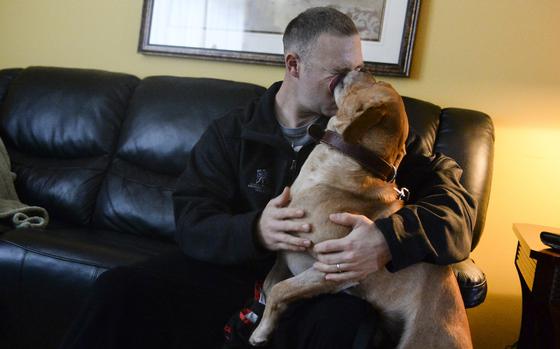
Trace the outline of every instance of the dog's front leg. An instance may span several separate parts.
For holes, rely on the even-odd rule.
[[[309,298],[313,296],[325,293],[335,293],[350,286],[344,282],[343,284],[325,280],[325,274],[313,268],[310,268],[305,271],[291,278],[285,280],[274,285],[267,294],[265,311],[262,319],[260,323],[253,333],[249,340],[252,345],[257,346],[263,345],[268,341],[269,337],[276,326],[277,320],[286,308],[288,304],[303,298]]]
[[[271,291],[273,286],[284,280],[288,278],[292,275],[286,263],[283,255],[278,254],[275,263],[271,269],[268,273],[263,284],[263,291],[266,297]]]

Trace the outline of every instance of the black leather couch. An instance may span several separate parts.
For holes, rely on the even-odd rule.
[[[0,348],[56,348],[72,320],[77,314],[96,278],[107,269],[140,261],[178,248],[173,240],[174,224],[171,196],[177,178],[184,169],[189,151],[210,122],[232,108],[243,105],[263,92],[265,88],[251,84],[213,79],[157,76],[140,79],[132,75],[92,70],[32,67],[25,69],[0,69],[0,134],[10,154],[13,170],[17,174],[16,187],[22,202],[45,207],[51,215],[51,222],[47,230],[12,229],[3,221],[0,236]],[[483,228],[491,181],[494,133],[491,119],[485,114],[470,110],[451,108],[442,109],[436,105],[411,98],[404,98],[412,127],[420,136],[425,152],[442,152],[456,159],[464,169],[462,181],[478,200],[478,214],[473,249],[478,242]],[[466,306],[474,306],[484,299],[487,285],[483,275],[472,263],[466,263],[467,272],[460,281]]]

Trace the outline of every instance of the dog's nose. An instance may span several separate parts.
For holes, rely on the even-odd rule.
[[[341,73],[339,74],[338,74],[332,78],[329,84],[329,90],[332,96],[333,94],[334,96],[334,91],[337,85],[342,82],[346,74],[345,73]]]

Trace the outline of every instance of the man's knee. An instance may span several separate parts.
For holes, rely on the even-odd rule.
[[[135,273],[132,267],[115,267],[117,268],[110,269],[101,274],[95,281],[93,287],[93,295],[95,296],[116,295],[121,293],[125,293],[128,286]]]
[[[288,309],[286,314],[280,322],[277,333],[277,343],[283,343],[278,347],[309,348],[352,348],[358,331],[364,323],[368,323],[374,315],[371,305],[362,299],[347,294],[342,293],[333,295],[322,295],[309,300],[300,301]]]
[[[306,317],[306,322],[312,326],[316,331],[320,331],[325,336],[338,336],[344,332],[349,338],[353,338],[357,329],[364,319],[371,315],[372,309],[370,304],[359,298],[342,293],[339,294],[320,296],[314,303],[310,305],[309,313]]]

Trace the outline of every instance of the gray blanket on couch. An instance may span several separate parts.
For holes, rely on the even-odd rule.
[[[49,218],[47,211],[41,207],[25,205],[19,199],[14,186],[15,173],[11,172],[11,166],[9,157],[4,144],[0,138],[0,221],[9,220],[12,225],[16,228],[43,228],[48,224]]]

